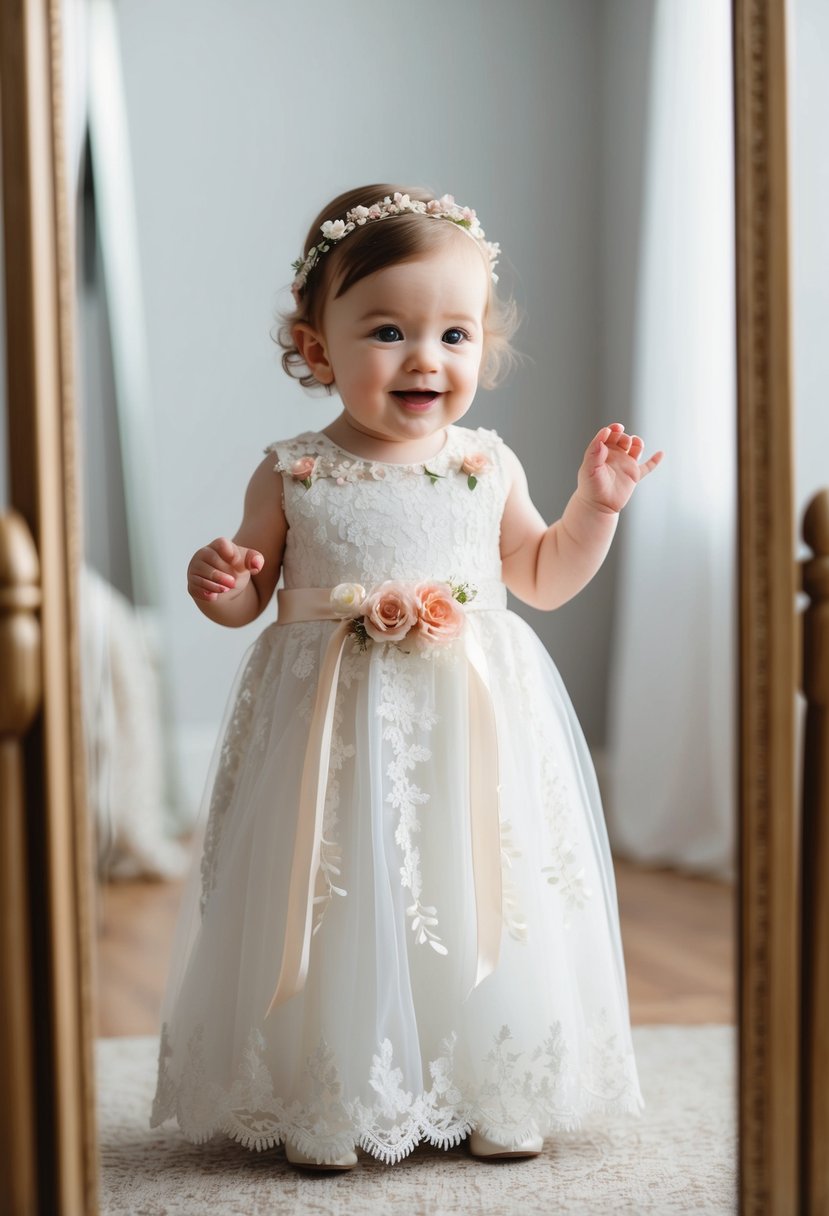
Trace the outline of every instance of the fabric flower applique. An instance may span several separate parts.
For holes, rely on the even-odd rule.
[[[458,471],[467,476],[467,485],[470,490],[474,490],[480,477],[489,472],[492,466],[489,457],[482,451],[464,456],[459,467]],[[447,475],[435,472],[424,465],[424,474],[428,476],[434,486],[438,479]]]
[[[295,482],[310,490],[314,481],[321,479],[331,479],[338,485],[343,485],[369,479],[377,481],[389,479],[387,466],[355,458],[354,460],[306,454],[289,463],[278,462],[275,467],[277,471],[288,474]]]
[[[387,580],[367,596],[362,606],[362,628],[367,637],[375,641],[396,642],[402,640],[418,622],[418,604],[414,591],[402,583],[392,580]]]
[[[460,635],[465,623],[463,610],[455,597],[455,590],[446,583],[421,583],[417,589],[419,614],[418,627],[418,637],[431,643],[444,643],[452,640]]]
[[[491,464],[489,457],[481,452],[468,455],[464,458],[461,467],[461,472],[467,475],[467,483],[470,490],[474,489],[479,478],[490,470]]]
[[[289,471],[292,477],[309,489],[312,483],[317,464],[317,458],[313,456],[307,455],[296,459],[291,465]]]
[[[330,602],[332,610],[338,617],[345,618],[362,611],[362,605],[366,597],[365,587],[358,583],[340,583],[330,593]]]
[[[466,583],[458,584],[436,581],[428,581],[412,585],[398,580],[386,580],[369,593],[359,584],[338,584],[330,593],[330,605],[334,616],[351,621],[350,631],[354,634],[361,650],[366,650],[369,641],[397,643],[407,640],[415,649],[425,651],[436,645],[444,645],[459,637],[465,625],[465,618],[461,605],[475,597],[477,591]]]

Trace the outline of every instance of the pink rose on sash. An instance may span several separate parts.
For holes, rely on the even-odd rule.
[[[432,643],[447,643],[460,636],[465,624],[464,611],[454,595],[453,588],[448,584],[440,582],[423,582],[415,588],[418,610],[417,634],[420,641]]]
[[[369,594],[362,606],[364,628],[369,637],[379,642],[393,642],[401,640],[418,621],[418,605],[414,593],[403,583],[393,580],[387,580]]]

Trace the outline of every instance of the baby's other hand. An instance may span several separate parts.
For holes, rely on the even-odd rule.
[[[242,592],[253,574],[258,574],[264,566],[264,556],[256,550],[239,546],[227,538],[220,537],[196,552],[188,565],[187,589],[190,595],[196,600],[216,600],[220,594],[234,593],[227,598],[233,598]]]
[[[644,442],[639,436],[626,434],[623,424],[615,423],[601,428],[588,447],[578,475],[578,495],[591,506],[607,512],[618,513],[628,502],[637,484],[661,462],[664,453],[658,450],[645,462],[639,464],[644,448]]]

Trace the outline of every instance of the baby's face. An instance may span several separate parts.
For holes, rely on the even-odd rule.
[[[460,418],[467,412],[475,395],[483,352],[485,311],[489,292],[489,273],[479,250],[468,237],[458,232],[458,239],[436,253],[383,269],[363,279],[341,297],[328,300],[322,317],[322,334],[335,385],[351,423],[365,433],[387,441],[405,442],[422,439]]]

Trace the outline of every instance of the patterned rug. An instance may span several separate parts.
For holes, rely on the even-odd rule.
[[[471,1158],[464,1144],[449,1151],[421,1148],[396,1166],[386,1166],[362,1153],[359,1168],[347,1174],[306,1175],[288,1166],[281,1148],[254,1153],[221,1136],[200,1147],[185,1141],[173,1121],[151,1132],[147,1119],[155,1086],[156,1038],[99,1039],[96,1045],[101,1164],[100,1209],[102,1216],[312,1216],[371,1216],[393,1210],[409,1216],[548,1216],[552,1213],[597,1214],[731,1214],[737,1211],[736,1038],[732,1025],[634,1027],[633,1037],[646,1109],[641,1119],[604,1120],[548,1141],[539,1159],[488,1164]]]

